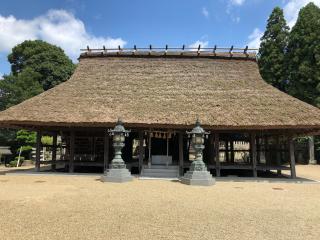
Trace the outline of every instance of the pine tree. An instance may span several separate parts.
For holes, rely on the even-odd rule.
[[[285,58],[285,51],[287,44],[288,39],[289,29],[284,18],[283,11],[281,8],[277,7],[273,9],[273,10],[267,22],[267,26],[264,34],[261,39],[261,43],[259,51],[259,58],[258,60],[260,72],[264,80],[275,87],[282,91],[286,91],[286,81]]]
[[[289,35],[289,40],[287,52],[287,63],[289,86],[289,93],[294,96],[306,102],[320,107],[320,19],[320,8],[312,3],[310,3],[301,9],[296,23]]]

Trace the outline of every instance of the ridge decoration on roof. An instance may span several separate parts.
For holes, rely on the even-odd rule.
[[[166,44],[165,48],[157,47],[153,47],[150,44],[148,48],[138,48],[135,44],[133,48],[122,48],[119,45],[118,48],[106,48],[104,45],[103,48],[90,48],[88,45],[86,49],[79,49],[85,52],[80,55],[80,57],[109,56],[136,56],[165,57],[226,57],[233,58],[231,57],[240,58],[256,58],[256,52],[258,49],[246,47],[244,48],[236,48],[232,45],[230,48],[222,47],[217,47],[217,45],[211,48],[209,47],[202,47],[199,44],[197,48],[187,47],[184,44],[181,48],[175,47],[169,47]]]

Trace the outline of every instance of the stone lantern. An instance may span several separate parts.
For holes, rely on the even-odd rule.
[[[208,186],[212,185],[216,182],[215,181],[212,176],[208,171],[206,166],[204,162],[203,161],[203,149],[205,148],[204,143],[205,138],[207,138],[210,133],[211,132],[205,132],[203,128],[201,126],[199,120],[197,120],[195,126],[192,130],[191,132],[186,132],[191,139],[191,144],[195,151],[195,157],[194,161],[192,161],[189,171],[185,173],[185,175],[181,178],[181,182],[185,184],[193,185]]]
[[[109,129],[108,132],[111,137],[112,135],[113,141],[113,145],[115,152],[114,158],[109,166],[109,169],[105,170],[105,172],[101,179],[104,182],[123,182],[132,181],[133,177],[132,178],[131,174],[127,168],[122,158],[122,153],[121,151],[124,146],[125,137],[129,136],[130,130],[125,130],[123,123],[119,118],[114,129]]]

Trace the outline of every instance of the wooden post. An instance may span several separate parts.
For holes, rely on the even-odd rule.
[[[75,133],[76,132],[72,131],[70,133],[70,144],[69,159],[70,157],[69,162],[69,172],[72,173],[74,172],[74,153],[75,137]]]
[[[269,165],[269,158],[270,154],[269,149],[269,140],[268,136],[266,136],[264,137],[264,141],[265,157],[265,164],[268,165]]]
[[[229,158],[229,141],[225,141],[225,155],[226,161],[228,164],[230,159]]]
[[[144,133],[143,131],[139,131],[139,173],[141,173],[143,167],[144,149],[143,145],[144,143]]]
[[[234,140],[230,141],[230,145],[231,157],[231,162],[234,163],[234,156],[235,158],[234,151],[234,141],[232,141]]]
[[[211,168],[210,167],[214,165],[215,152],[214,143],[214,135],[210,134],[212,135],[209,135],[209,154],[208,167],[207,165],[209,172]]]
[[[183,134],[181,131],[178,135],[179,139],[179,172],[180,176],[183,176],[184,170],[184,163],[183,148]]]
[[[52,164],[51,166],[53,171],[57,170],[56,169],[56,161],[57,145],[57,135],[56,131],[53,135],[53,139],[52,154]]]
[[[35,168],[37,172],[40,172],[40,165],[41,149],[41,145],[42,147],[41,140],[42,135],[41,131],[37,131],[36,144],[36,155]]]
[[[220,167],[219,152],[219,133],[214,133],[214,140],[215,156],[216,172],[216,176],[219,177],[220,177]]]
[[[261,139],[258,135],[256,138],[257,153],[257,164],[260,164],[261,162],[261,147],[260,143],[261,143],[260,139]]]
[[[108,169],[109,159],[109,136],[107,132],[105,132],[104,135],[104,172]]]
[[[252,161],[251,160],[252,164],[253,174],[254,177],[257,177],[257,164],[256,159],[257,159],[256,142],[256,133],[252,133],[251,135],[250,146],[250,150]]]
[[[291,174],[291,178],[296,178],[295,160],[294,150],[294,146],[293,137],[290,135],[288,138],[288,144],[289,150],[290,162]]]
[[[278,135],[276,138],[276,146],[277,144],[276,151],[277,151],[276,154],[277,158],[276,160],[277,162],[277,166],[280,167],[281,165],[281,149],[280,138]],[[281,169],[278,169],[277,171],[277,175],[280,176],[281,176]]]
[[[151,151],[151,143],[152,139],[151,136],[151,132],[149,132],[148,135],[148,168],[152,167],[151,166],[151,160],[152,156]]]
[[[314,136],[310,136],[308,141],[309,153],[309,164],[317,164],[317,161],[315,159],[314,141]]]

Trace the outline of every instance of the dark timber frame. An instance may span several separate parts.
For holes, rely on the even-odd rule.
[[[239,131],[235,132],[227,131],[217,131],[213,130],[206,145],[207,153],[203,156],[209,170],[218,177],[223,176],[225,171],[230,170],[251,170],[253,178],[259,176],[259,172],[274,170],[279,176],[283,170],[290,171],[292,178],[296,178],[293,134],[280,132],[276,133],[265,131]],[[83,166],[91,166],[100,167],[104,172],[107,168],[113,153],[112,142],[106,132],[106,129],[57,129],[53,130],[37,129],[37,143],[35,167],[36,171],[40,171],[40,164],[51,164],[53,172],[63,163],[70,173],[74,172],[76,167]],[[129,168],[136,167],[139,174],[142,169],[148,162],[149,133],[150,129],[131,128],[132,132],[126,141],[126,146],[123,151],[124,159]],[[189,167],[190,163],[188,149],[186,148],[188,140],[184,130],[178,130],[170,130],[176,132],[174,144],[170,147],[176,149],[176,158],[174,164],[179,166],[180,177]],[[91,142],[95,154],[91,161],[81,161],[77,155],[79,140]],[[44,134],[53,136],[52,157],[52,161],[41,161],[41,148],[42,150],[41,138]],[[136,162],[133,160],[131,151],[133,138],[139,142],[138,149],[139,154]],[[61,143],[57,143],[58,135],[66,142],[65,153],[57,154],[57,150],[61,148]],[[101,139],[101,147],[102,149],[101,162],[99,156],[95,152],[97,151],[99,139]],[[242,150],[236,149],[240,142],[248,146],[248,150]],[[244,162],[239,161],[239,154],[244,152],[248,159]]]

